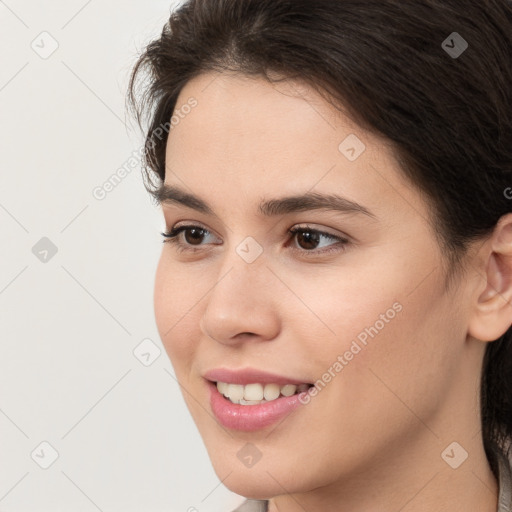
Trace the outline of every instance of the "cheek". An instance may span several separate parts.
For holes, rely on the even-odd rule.
[[[335,392],[348,393],[347,400],[367,404],[398,399],[393,392],[409,404],[424,400],[426,408],[449,382],[452,367],[456,366],[456,344],[451,342],[456,331],[462,336],[463,326],[456,327],[459,320],[449,317],[453,306],[451,299],[443,295],[443,285],[436,271],[422,283],[423,278],[433,268],[417,259],[414,266],[397,264],[382,273],[377,265],[366,267],[367,272],[345,274],[343,278],[328,279],[323,274],[304,282],[288,283],[309,307],[310,313],[301,316],[301,332],[318,333],[309,337],[308,360],[316,366],[316,377],[336,384],[325,384]]]
[[[331,346],[331,354],[343,354],[345,362],[330,396],[334,407],[336,403],[353,404],[351,411],[353,416],[349,422],[345,417],[346,411],[340,411],[338,418],[342,429],[360,425],[370,425],[380,417],[382,441],[391,434],[391,426],[396,424],[413,428],[416,418],[412,411],[426,422],[438,411],[440,401],[450,386],[450,381],[456,373],[458,348],[457,333],[463,335],[462,323],[457,331],[458,320],[450,317],[450,302],[435,283],[427,283],[408,296],[406,291],[395,297],[381,291],[382,302],[373,299],[369,306],[361,301],[354,305],[345,319],[340,319],[338,323],[343,348]],[[341,335],[343,328],[347,335]]]
[[[165,255],[165,249],[160,258],[155,275],[154,296],[154,307],[155,319],[160,338],[173,365],[177,371],[182,364],[191,358],[194,350],[191,323],[196,316],[193,309],[198,307],[198,301],[201,295],[194,293],[189,281],[184,274],[176,270],[176,265],[171,264]]]
[[[371,340],[384,337],[404,315],[403,299],[400,288],[392,278],[381,278],[380,282],[369,272],[356,272],[352,269],[330,269],[328,273],[321,271],[309,273],[307,279],[300,275],[287,277],[287,284],[296,296],[287,306],[285,321],[287,325],[296,326],[296,330],[303,333],[304,345],[305,350],[311,349],[316,356],[325,358],[324,364],[341,354],[352,349],[352,355],[358,351],[358,359],[362,358],[366,347],[370,346]],[[351,354],[347,354],[348,359],[352,359]],[[303,304],[297,301],[297,296]]]

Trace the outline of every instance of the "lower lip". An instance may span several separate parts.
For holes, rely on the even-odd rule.
[[[226,428],[243,431],[253,431],[262,429],[275,423],[302,405],[299,399],[299,393],[288,397],[281,397],[263,404],[251,405],[242,405],[233,403],[219,392],[215,383],[208,381],[207,383],[210,390],[210,402],[213,413],[220,423]],[[304,392],[300,394],[305,394],[308,392]]]

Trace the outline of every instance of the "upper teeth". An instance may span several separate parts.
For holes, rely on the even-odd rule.
[[[272,383],[267,384],[253,383],[245,385],[234,384],[223,382],[217,382],[217,387],[218,391],[233,402],[248,405],[255,403],[259,403],[262,401],[271,401],[276,399],[281,395],[288,396],[305,391],[309,388],[309,384],[301,384],[298,386],[291,384],[287,384],[283,386]]]

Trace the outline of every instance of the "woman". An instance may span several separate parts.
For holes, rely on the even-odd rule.
[[[379,0],[188,0],[173,12],[160,37],[149,44],[133,69],[128,97],[140,124],[147,115],[146,186],[162,206],[167,230],[155,282],[155,313],[159,333],[218,477],[227,488],[247,498],[237,511],[444,511],[507,512],[512,511],[510,446],[512,413],[512,5],[504,0],[427,0],[415,2]],[[138,98],[138,77],[145,71],[150,77]]]

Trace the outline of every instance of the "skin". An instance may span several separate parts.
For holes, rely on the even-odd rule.
[[[198,241],[182,232],[181,243],[201,250],[196,254],[178,252],[173,244],[164,243],[155,278],[154,306],[158,329],[189,409],[203,439],[217,475],[230,490],[247,498],[270,499],[269,510],[283,512],[334,510],[356,512],[496,511],[498,488],[484,453],[480,431],[479,400],[480,371],[485,347],[511,326],[512,216],[503,217],[492,236],[475,243],[467,255],[465,274],[446,291],[443,253],[429,223],[425,196],[404,178],[386,141],[362,130],[313,91],[290,81],[271,84],[262,78],[214,72],[202,74],[186,84],[177,100],[177,109],[193,96],[199,104],[171,130],[167,143],[165,183],[179,186],[207,201],[219,218],[172,203],[162,205],[166,228],[191,223],[209,231]],[[224,429],[213,416],[203,373],[217,367],[241,368],[254,367],[307,382],[316,382],[350,346],[353,340],[397,303],[403,307],[318,394],[279,423],[253,433]],[[258,201],[309,191],[340,194],[367,207],[376,217],[319,210],[268,218],[257,213]],[[316,248],[287,233],[290,228],[305,225],[350,239],[347,245],[328,255],[304,256]],[[349,134],[355,134],[367,147],[352,163],[337,148]],[[261,245],[263,253],[250,265],[234,250],[249,235]],[[452,469],[440,455],[455,440],[469,455],[457,469]],[[261,460],[247,468],[236,453],[250,441],[261,453]],[[338,243],[321,237],[317,251]]]

